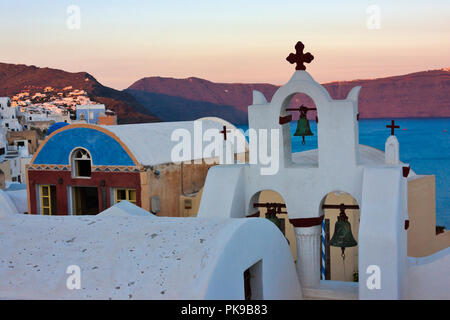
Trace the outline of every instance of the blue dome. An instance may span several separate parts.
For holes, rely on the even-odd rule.
[[[67,122],[58,122],[50,126],[48,130],[47,131],[47,135],[49,135],[56,131],[57,130],[66,126],[69,125]]]

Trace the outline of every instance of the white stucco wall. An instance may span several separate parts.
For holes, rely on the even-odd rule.
[[[14,205],[17,210],[18,213],[24,213],[28,211],[28,204],[27,195],[26,184],[14,183],[10,183],[7,189],[3,190],[4,192],[9,198]]]
[[[409,258],[408,261],[409,265],[408,272],[408,291],[407,298],[412,299],[443,299],[450,300],[450,247],[446,249],[424,258]]]
[[[262,278],[264,299],[301,299],[301,292],[288,244],[274,224],[262,219],[225,219],[175,218],[152,218],[136,216],[49,216],[15,215],[0,220],[0,293],[0,299],[242,299],[244,295],[243,272],[253,264],[262,259]],[[81,289],[67,290],[66,283],[69,276],[66,272],[69,265],[78,265],[81,269]]]
[[[361,205],[360,221],[358,241],[359,249],[359,299],[403,299],[407,290],[407,233],[405,229],[405,219],[407,221],[406,180],[403,176],[401,165],[396,167],[373,167],[365,168],[364,173],[363,195]],[[368,282],[375,283],[374,277],[380,279],[379,286],[372,287]],[[375,275],[373,269],[377,270]]]
[[[8,106],[8,103],[10,103],[10,99],[7,97],[0,97],[0,114],[2,118],[0,120],[0,126],[1,126],[8,130],[17,131],[21,131],[22,127],[19,122],[17,118],[20,112],[19,109],[20,108]]]
[[[7,193],[2,190],[0,190],[0,219],[6,218],[18,213],[19,213],[14,203],[11,199]]]

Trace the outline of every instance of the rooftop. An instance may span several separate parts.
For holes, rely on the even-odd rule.
[[[171,138],[174,132],[187,133],[191,135],[190,143],[191,149],[191,155],[190,160],[201,159],[203,154],[194,154],[194,141],[202,140],[202,152],[212,141],[203,141],[203,136],[206,130],[211,129],[222,130],[224,125],[229,129],[236,129],[233,125],[226,122],[220,119],[212,118],[198,119],[201,120],[201,133],[194,132],[194,121],[170,122],[136,124],[105,126],[100,126],[114,134],[127,146],[139,162],[145,166],[150,166],[172,162],[172,149],[182,141],[177,135],[174,136],[175,142]],[[244,134],[239,133],[239,139],[245,140]],[[219,142],[223,141],[223,135],[219,135]]]

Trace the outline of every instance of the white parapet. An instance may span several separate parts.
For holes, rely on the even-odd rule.
[[[385,164],[388,165],[396,165],[400,164],[399,153],[399,143],[395,135],[390,135],[386,141],[385,146]]]
[[[286,240],[273,223],[264,219],[153,218],[131,214],[116,216],[109,214],[94,216],[57,216],[17,215],[0,219],[0,299],[231,299],[245,299],[245,284],[244,273],[249,269],[251,297],[262,299],[301,299],[302,295],[294,263]]]

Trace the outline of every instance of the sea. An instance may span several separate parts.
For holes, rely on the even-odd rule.
[[[400,144],[400,160],[405,163],[410,165],[412,170],[417,174],[430,175],[435,175],[436,183],[436,220],[437,225],[446,227],[446,229],[450,229],[450,118],[404,118],[395,120],[395,124],[401,127],[395,130],[395,134]],[[391,123],[391,119],[359,119],[359,143],[373,147],[384,151],[385,143],[390,134],[390,130],[385,126]],[[310,126],[314,136],[306,137],[306,144],[302,146],[300,137],[293,137],[292,142],[292,152],[299,152],[317,148],[317,125],[315,121],[310,121]],[[291,131],[292,136],[296,129],[297,122],[290,122]],[[237,125],[236,127],[245,131],[248,129],[248,125]]]

